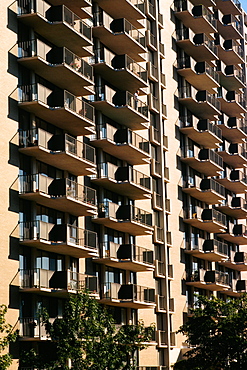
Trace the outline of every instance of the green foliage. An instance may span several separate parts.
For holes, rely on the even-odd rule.
[[[188,359],[175,363],[174,370],[212,370],[229,369],[234,370],[247,369],[247,295],[244,295],[237,299],[231,299],[226,302],[220,299],[214,297],[208,298],[201,296],[198,297],[198,307],[191,310],[191,316],[185,324],[181,326],[179,332],[188,337],[186,341],[191,349],[184,356]]]
[[[11,325],[7,323],[6,322],[5,316],[7,312],[7,308],[6,305],[0,305],[0,353],[5,350],[8,346],[10,342],[14,342],[16,340],[17,336],[17,331],[13,333],[12,330],[12,325]],[[12,358],[10,354],[9,353],[5,353],[5,354],[0,355],[0,370],[4,370],[8,368],[11,364],[12,362]]]
[[[22,355],[22,363],[30,366],[30,364],[40,369],[61,369],[65,370],[69,369],[69,361],[71,361],[71,369],[76,370],[107,370],[128,369],[130,370],[135,368],[135,355],[136,351],[146,348],[147,344],[152,338],[154,327],[145,328],[143,322],[138,323],[138,325],[127,325],[116,327],[113,318],[108,311],[86,292],[82,292],[75,295],[71,295],[69,299],[66,303],[64,313],[62,318],[56,318],[52,324],[46,311],[42,315],[43,324],[54,346],[55,359],[47,363],[37,354],[33,351]]]

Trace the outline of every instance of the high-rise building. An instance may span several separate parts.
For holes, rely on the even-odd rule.
[[[1,0],[1,26],[0,105],[1,113],[1,167],[0,302],[8,306],[7,320],[20,331],[20,338],[12,349],[14,359],[11,369],[25,369],[18,361],[20,352],[33,347],[43,354],[50,349],[44,328],[40,325],[38,311],[45,306],[52,318],[62,315],[64,303],[69,294],[85,286],[100,303],[111,307],[117,324],[134,324],[143,318],[145,325],[156,324],[155,336],[149,347],[138,355],[139,370],[168,370],[186,351],[185,338],[176,332],[186,319],[189,308],[195,304],[197,294],[222,298],[235,297],[246,291],[247,245],[246,219],[247,215],[246,90],[246,47],[245,14],[237,0],[41,0]]]

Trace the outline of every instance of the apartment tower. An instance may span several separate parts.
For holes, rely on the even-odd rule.
[[[11,348],[14,359],[11,369],[27,370],[18,359],[22,351],[34,348],[41,353],[49,353],[49,340],[39,320],[39,309],[46,307],[52,319],[62,315],[65,300],[84,286],[102,304],[110,307],[117,324],[136,324],[141,318],[147,326],[154,322],[156,327],[153,339],[147,349],[138,355],[138,370],[168,370],[186,351],[185,337],[175,333],[187,318],[189,308],[196,304],[196,294],[223,298],[237,297],[246,290],[247,255],[245,248],[247,237],[246,121],[245,14],[238,0],[75,0],[2,0],[1,7],[1,136],[1,210],[0,269],[1,273],[0,302],[8,306],[7,321],[20,330],[20,338]]]

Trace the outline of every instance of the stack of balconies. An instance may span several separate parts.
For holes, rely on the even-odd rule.
[[[240,252],[238,246],[246,244],[245,233],[246,207],[245,201],[246,183],[245,167],[246,163],[246,125],[245,121],[246,109],[244,94],[246,86],[243,49],[243,15],[240,5],[234,1],[205,2],[201,5],[194,1],[179,1],[174,2],[174,12],[179,24],[176,35],[178,49],[177,71],[180,85],[177,96],[180,107],[180,131],[183,135],[181,154],[181,160],[186,166],[184,172],[182,189],[187,195],[187,203],[192,205],[185,208],[183,216],[188,236],[186,237],[185,250],[188,260],[188,266],[193,264],[193,268],[187,271],[187,286],[191,286],[195,289],[201,289],[213,291],[219,291],[231,295],[237,295],[246,290],[238,272],[246,270],[244,252]],[[198,268],[195,268],[197,260]]]

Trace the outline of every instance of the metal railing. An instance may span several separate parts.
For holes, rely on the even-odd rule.
[[[153,303],[155,302],[154,295],[152,294],[150,296],[149,292],[150,290],[153,294],[153,289],[146,287],[134,284],[130,284],[131,287],[132,285],[133,291],[133,297],[131,298],[121,298],[121,301],[128,301],[148,303]],[[102,298],[115,299],[119,300],[118,294],[122,284],[110,282],[105,282],[102,286]]]
[[[127,55],[125,55],[125,65],[127,69],[138,77],[147,82],[147,70],[141,66],[130,57]]]
[[[94,76],[93,75],[93,67],[80,57],[75,54],[65,47],[62,48],[62,53],[61,57],[53,62],[52,57],[49,59],[47,55],[50,50],[52,50],[50,46],[38,39],[34,39],[26,41],[22,41],[18,43],[18,58],[34,57],[38,56],[39,57],[50,63],[50,65],[54,66],[63,64],[63,63],[70,67],[82,75],[93,81]]]
[[[243,59],[244,59],[244,51],[241,45],[238,44],[235,40],[231,40],[231,43],[227,44],[226,45],[226,40],[223,45],[226,51],[227,50],[231,50],[237,54]]]
[[[20,186],[19,194],[33,193],[31,192],[35,193],[38,191],[48,195],[49,193],[52,197],[56,197],[58,198],[62,196],[70,197],[78,201],[92,205],[96,205],[96,190],[78,183],[69,179],[65,179],[65,189],[62,195],[60,189],[58,189],[58,194],[55,194],[53,190],[52,195],[50,191],[49,192],[49,187],[53,181],[57,180],[44,175],[37,173],[39,174],[21,175],[19,176]]]
[[[55,21],[51,20],[47,18],[47,11],[52,7],[43,0],[18,0],[18,15],[30,14],[37,13],[44,17],[50,22],[55,24],[58,22],[64,22],[76,31],[86,37],[90,40],[92,40],[92,27],[90,26],[74,13],[68,8],[64,5],[61,6],[63,12],[55,14],[59,17]]]
[[[53,92],[53,91],[49,89],[43,85],[39,83],[36,83],[28,85],[22,85],[18,86],[19,103],[23,103],[36,101],[44,104],[53,109],[64,108],[70,110],[75,113],[93,122],[94,122],[94,107],[89,104],[85,101],[79,98],[65,90],[63,90],[63,99],[60,100],[60,102],[52,103],[48,104],[48,99]]]
[[[153,265],[153,261],[150,261],[149,254],[152,251],[149,249],[135,245],[131,245],[131,251],[129,256],[125,258],[118,258],[121,260],[129,260],[137,262],[146,264]],[[108,242],[107,244],[102,242],[103,258],[116,258],[117,260],[118,251],[121,245],[113,242]]]
[[[191,158],[195,157],[203,162],[204,161],[211,161],[215,163],[217,165],[221,167],[223,167],[223,160],[221,156],[212,150],[210,149],[207,150],[207,154],[206,158],[200,159],[200,151],[201,149],[197,147],[192,147],[189,145],[185,145],[187,146],[182,147],[182,154],[183,158]]]
[[[152,225],[152,214],[144,210],[139,208],[132,205],[130,205],[130,221],[134,221],[142,225],[151,227]]]
[[[39,317],[24,317],[26,318],[21,318],[19,319],[20,323],[20,329],[19,333],[20,337],[31,338],[42,338],[44,339],[48,337],[48,335],[45,328],[45,325],[43,325]]]
[[[81,159],[84,159],[95,164],[96,163],[95,148],[67,134],[64,134],[64,142],[62,143],[60,148],[52,149],[52,145],[50,149],[48,141],[54,136],[51,133],[40,128],[34,128],[27,130],[19,129],[19,144],[21,148],[27,148],[33,146],[38,146],[50,150],[51,153],[67,152]]]
[[[227,21],[224,21],[224,15],[222,19],[224,26],[231,26],[235,28],[242,36],[243,34],[243,28],[241,22],[237,17],[232,14],[228,14],[227,17]],[[230,20],[229,18],[230,16]]]
[[[230,278],[228,273],[220,271],[215,270],[215,282],[219,284],[225,285],[229,285],[230,283]]]
[[[138,99],[135,99],[134,95],[128,92],[126,92],[126,105],[130,106],[132,108],[140,113],[145,116],[148,117],[148,108],[147,104],[142,101]]]
[[[211,244],[211,250],[210,247],[206,245],[207,241],[207,240],[204,241],[204,245],[203,248],[204,252],[208,253],[211,252],[222,254],[226,256],[228,256],[228,245],[225,243],[215,239],[211,240],[210,239],[210,243],[212,241],[213,244],[209,243]]]

